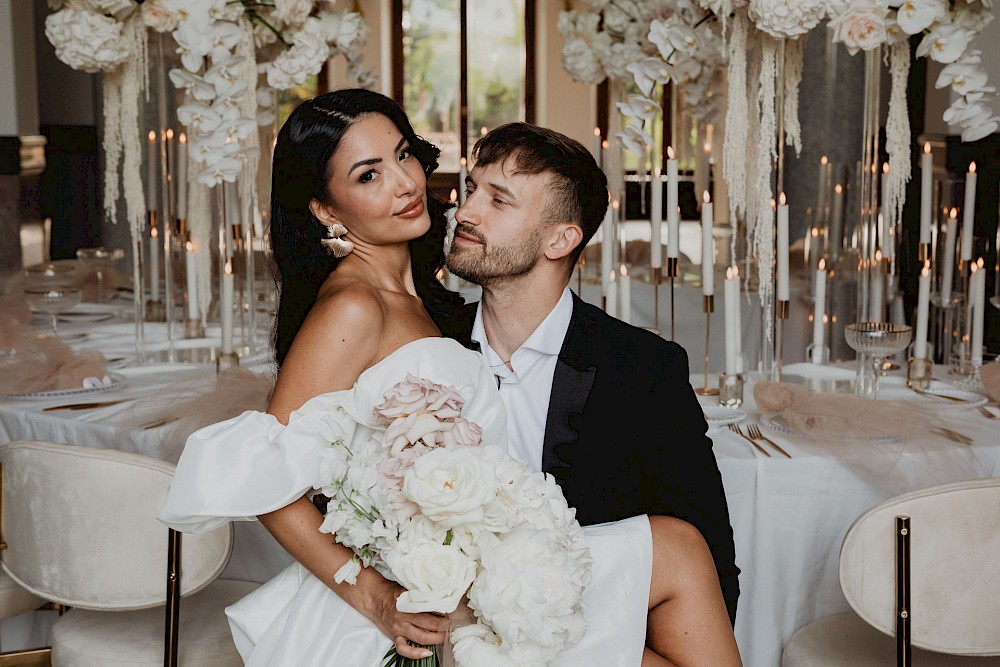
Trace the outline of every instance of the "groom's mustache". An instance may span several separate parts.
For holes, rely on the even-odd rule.
[[[472,238],[486,246],[486,238],[474,228],[468,225],[460,223],[456,225],[455,234]]]

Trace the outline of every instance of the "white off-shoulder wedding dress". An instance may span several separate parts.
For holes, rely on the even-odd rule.
[[[483,427],[483,443],[506,446],[505,413],[492,372],[481,356],[450,339],[426,338],[406,344],[364,372],[352,389],[316,396],[290,415],[287,427],[268,414],[252,411],[192,433],[180,459],[168,497],[157,518],[177,530],[193,533],[210,530],[233,520],[254,520],[257,515],[274,511],[314,490],[319,478],[322,453],[337,436],[345,419],[371,425],[373,408],[387,390],[410,374],[455,387],[465,400],[462,416]],[[392,644],[374,625],[299,564],[295,562],[267,583],[227,609],[234,640],[246,664],[255,667],[379,667]],[[652,561],[652,542],[648,521],[645,516],[585,528],[594,563],[593,578],[584,595],[584,612],[588,629],[584,639],[555,663],[559,666],[637,667],[642,659]]]

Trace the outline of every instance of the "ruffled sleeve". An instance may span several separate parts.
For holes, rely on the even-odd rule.
[[[349,392],[337,392],[315,398],[291,415],[288,426],[283,425],[272,415],[250,410],[229,420],[203,428],[190,436],[180,459],[168,496],[158,516],[160,521],[179,531],[195,533],[214,529],[234,520],[254,520],[256,516],[284,507],[314,488],[319,481],[323,452],[339,438],[349,443],[355,438],[370,434],[372,429],[358,422],[351,414]]]

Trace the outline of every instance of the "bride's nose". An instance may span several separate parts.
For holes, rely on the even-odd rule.
[[[400,167],[397,171],[397,178],[395,188],[395,194],[398,196],[404,196],[411,195],[417,190],[417,181],[404,169]]]

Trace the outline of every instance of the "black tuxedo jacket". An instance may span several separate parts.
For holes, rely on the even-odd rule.
[[[734,622],[739,589],[734,543],[725,494],[701,407],[691,387],[686,351],[675,343],[611,317],[574,295],[572,317],[555,369],[543,444],[542,469],[555,477],[582,525],[610,522],[642,514],[669,515],[688,521],[700,530],[713,555],[730,616]],[[471,304],[465,314],[467,344],[476,307]]]

